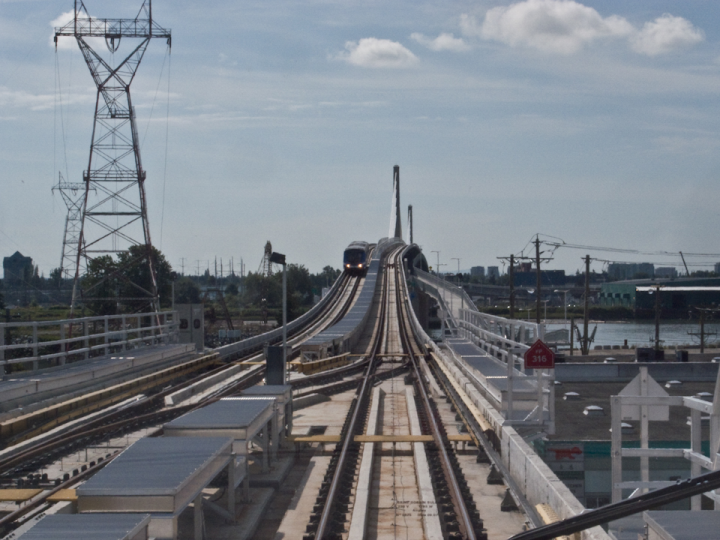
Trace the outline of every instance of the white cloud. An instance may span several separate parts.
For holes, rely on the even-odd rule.
[[[11,108],[24,109],[35,111],[52,110],[55,105],[55,96],[51,94],[34,94],[24,91],[12,90],[4,86],[0,86],[0,107],[6,110]],[[72,105],[80,103],[85,103],[95,101],[90,94],[73,93],[63,95],[63,106]]]
[[[474,32],[487,39],[493,39],[513,46],[524,45],[546,51],[570,55],[596,39],[629,35],[635,30],[626,19],[614,15],[604,18],[594,9],[571,0],[527,0],[512,5],[493,8],[488,11],[481,27],[470,17],[461,18],[461,28],[470,35]]]
[[[372,37],[360,39],[358,42],[346,42],[345,47],[347,51],[342,53],[337,57],[351,64],[363,67],[380,68],[404,68],[412,66],[418,62],[418,58],[400,43],[385,39],[379,39]]]
[[[461,38],[455,38],[452,33],[442,33],[437,37],[433,39],[426,36],[420,33],[413,33],[410,37],[417,42],[433,51],[445,51],[462,52],[470,49],[469,45]]]
[[[49,23],[52,29],[48,42],[51,47],[56,47],[54,40],[55,33],[55,29],[62,27],[73,20],[75,12],[71,10],[62,14]],[[57,50],[74,50],[77,46],[77,40],[72,36],[64,36],[58,38],[57,44]],[[106,44],[104,38],[96,37],[83,37],[86,43],[97,52],[106,50]],[[88,15],[84,12],[77,18],[82,19],[87,19]],[[89,18],[94,19],[94,17]]]
[[[74,11],[71,10],[62,14],[49,23],[52,29],[52,34],[50,35],[49,42],[52,47],[55,47],[54,37],[55,33],[55,29],[63,26],[73,20],[74,16]],[[76,48],[76,40],[72,37],[58,37],[57,48],[61,50],[68,50]]]
[[[695,27],[685,18],[665,14],[654,21],[645,23],[643,27],[631,40],[631,46],[637,52],[651,56],[666,53],[698,44],[704,40],[704,33],[699,29]]]
[[[460,27],[461,31],[465,36],[472,37],[482,37],[482,27],[474,16],[466,14],[462,14],[460,18]]]

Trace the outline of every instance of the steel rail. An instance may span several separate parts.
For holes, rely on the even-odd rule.
[[[90,422],[80,425],[64,433],[43,441],[15,455],[0,461],[0,474],[5,474],[28,460],[44,454],[49,454],[57,449],[75,441],[116,432],[132,425],[162,421],[167,417],[174,417],[203,407],[256,382],[256,378],[262,376],[264,369],[250,370],[242,377],[230,386],[207,396],[196,404],[158,410],[139,415],[132,413],[163,402],[165,395],[219,372],[228,366],[222,366],[173,387],[166,389],[143,401],[95,418]],[[25,505],[0,519],[0,531],[9,532],[17,521],[31,511],[46,502],[52,494],[92,474],[110,462],[115,455],[102,461],[46,492],[42,493]],[[296,330],[295,338],[315,322],[320,321],[321,326],[326,327],[338,318],[334,316],[328,324],[321,320],[330,313],[351,279],[347,275],[336,291],[335,296],[315,318],[308,321]],[[357,292],[359,279],[356,279],[351,293],[347,298],[346,304],[340,311],[347,312]],[[130,414],[131,418],[124,418],[109,424],[106,422]],[[326,378],[337,377],[338,373],[326,375]],[[322,380],[323,373],[315,379]],[[250,353],[247,357],[255,356]],[[161,430],[154,435],[161,434]]]
[[[105,414],[97,416],[87,423],[74,427],[70,431],[42,440],[19,453],[0,460],[0,475],[6,474],[23,463],[38,456],[49,453],[73,440],[96,435],[108,430],[120,429],[124,426],[142,421],[151,421],[156,417],[166,416],[174,413],[179,415],[193,409],[192,407],[182,406],[167,410],[160,410],[142,414],[141,411],[164,405],[164,397],[177,390],[200,381],[206,377],[215,375],[228,367],[221,366],[157,393],[146,400],[131,404],[120,410],[113,410]],[[237,391],[238,387],[253,380],[255,376],[261,376],[265,369],[259,369],[253,373],[249,373],[230,387],[221,391],[221,396]],[[343,283],[338,287],[334,301],[338,300],[351,278],[346,276]],[[354,367],[356,371],[360,367],[356,364],[352,366],[346,366],[341,373],[328,374],[325,378],[337,377]],[[315,320],[322,319],[334,306],[334,302],[328,302],[326,309],[321,312]],[[357,290],[358,279],[353,286],[353,292],[348,298],[344,310],[350,305]],[[306,330],[312,321],[308,321],[302,328],[297,329],[294,337]],[[203,406],[212,402],[212,396],[207,400],[203,400],[196,405]],[[322,373],[313,377],[313,382],[323,380]],[[246,358],[251,358],[255,355],[250,353]],[[132,414],[130,418],[118,419],[126,416]],[[178,378],[187,374],[179,373]]]
[[[347,429],[344,431],[345,435],[332,480],[315,534],[315,540],[325,540],[342,477],[350,446],[354,441],[354,433],[359,420],[359,413],[363,410],[362,403],[368,396],[376,366],[376,356],[379,352],[384,334],[384,323],[386,315],[386,310],[388,291],[388,273],[383,271],[383,286],[380,312],[377,321],[377,327],[376,339],[373,345],[365,376],[359,388],[354,402],[354,406]]]
[[[476,540],[475,531],[456,476],[439,427],[437,419],[433,410],[425,387],[426,383],[420,371],[408,328],[407,329],[408,319],[405,311],[406,303],[402,301],[405,295],[405,291],[401,289],[401,281],[398,273],[403,270],[399,258],[395,266],[396,282],[396,300],[398,308],[398,323],[401,339],[412,364],[421,394],[423,404],[436,446],[438,448],[454,504],[464,536],[468,540]]]
[[[67,488],[104,467],[120,454],[117,452],[109,458],[106,458],[62,483],[54,487],[49,491],[38,495],[21,507],[6,515],[0,518],[0,530],[2,534],[8,533],[12,524],[20,518],[47,501],[48,498],[59,491]]]

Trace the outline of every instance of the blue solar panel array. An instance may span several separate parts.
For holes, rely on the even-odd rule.
[[[341,348],[336,353],[346,352],[353,346],[363,328],[369,314],[380,276],[380,269],[385,257],[391,248],[403,244],[402,238],[384,238],[378,244],[373,253],[371,262],[366,275],[364,283],[354,304],[341,320],[336,324],[306,341],[301,348],[315,348],[319,346],[326,346],[330,348],[334,345]]]

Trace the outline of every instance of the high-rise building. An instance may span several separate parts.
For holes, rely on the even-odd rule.
[[[474,266],[476,267],[471,267],[470,274],[473,277],[477,277],[484,278],[485,276],[485,268],[482,266]]]
[[[28,279],[32,277],[33,269],[33,262],[31,257],[25,257],[17,250],[12,256],[3,258],[4,285],[6,289],[21,287]]]
[[[657,267],[654,272],[655,277],[664,278],[676,278],[678,275],[676,267]]]
[[[487,269],[487,274],[489,279],[493,278],[493,277],[497,279],[500,276],[499,271],[499,267],[495,266],[489,266]]]
[[[610,263],[608,266],[608,275],[611,279],[618,280],[625,280],[634,279],[638,276],[642,276],[647,278],[651,278],[655,276],[655,271],[653,263]]]

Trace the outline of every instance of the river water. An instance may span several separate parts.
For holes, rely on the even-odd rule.
[[[641,347],[653,346],[655,327],[653,322],[643,323],[630,322],[626,323],[602,322],[591,322],[589,326],[589,333],[592,334],[593,328],[597,325],[595,340],[592,345],[623,345],[626,339],[629,346],[635,345]],[[660,338],[664,346],[699,346],[700,341],[699,336],[691,336],[688,332],[699,334],[700,328],[698,323],[662,323],[660,327]],[[706,345],[719,342],[718,335],[720,335],[720,323],[705,323]],[[547,323],[546,331],[570,328],[568,324],[556,323]],[[579,325],[582,333],[582,320],[575,319],[576,325]]]

